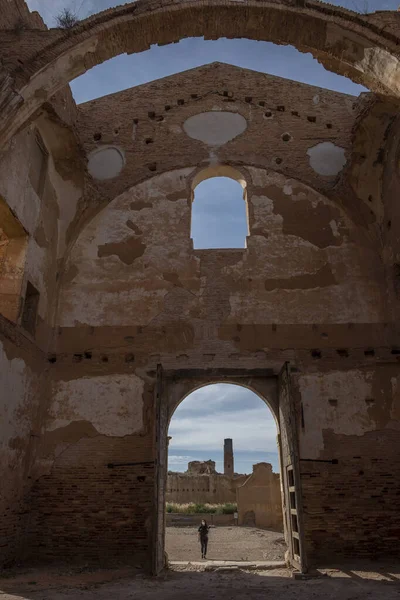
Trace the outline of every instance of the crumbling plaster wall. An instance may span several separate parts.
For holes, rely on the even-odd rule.
[[[51,151],[49,196],[40,204],[27,183],[29,129],[19,130],[26,117],[71,77],[121,50],[121,38],[135,51],[149,46],[145,26],[139,34],[127,12],[117,33],[91,36],[96,17],[75,36],[56,31],[2,32],[4,77],[17,59],[27,62],[2,87],[4,133],[20,130],[1,159],[1,192],[31,237],[26,271],[42,294],[37,342],[46,349],[52,323],[59,326],[51,370],[51,400],[48,393],[44,358],[21,336],[7,335],[1,373],[11,397],[1,409],[6,414],[2,461],[5,470],[16,467],[1,500],[10,518],[4,522],[8,559],[16,556],[23,543],[26,556],[43,560],[128,558],[138,565],[150,563],[154,480],[153,393],[155,365],[160,362],[172,368],[210,366],[277,369],[289,358],[302,372],[297,386],[301,459],[313,458],[301,463],[308,551],[316,559],[328,551],[355,555],[392,552],[398,529],[396,485],[398,477],[396,329],[385,327],[388,315],[378,227],[369,238],[363,232],[372,223],[384,223],[388,232],[387,270],[397,253],[397,230],[375,197],[383,190],[373,179],[373,214],[359,213],[357,198],[362,169],[352,194],[338,190],[336,176],[315,172],[308,157],[309,142],[299,144],[303,129],[294,106],[285,106],[284,117],[278,96],[265,98],[267,76],[243,75],[241,84],[253,90],[245,97],[221,85],[230,69],[215,65],[191,80],[197,89],[178,96],[176,83],[164,82],[138,92],[153,99],[150,107],[138,104],[130,93],[115,99],[116,116],[126,118],[118,104],[122,97],[141,111],[137,128],[113,122],[102,130],[101,142],[122,145],[129,168],[96,191],[95,208],[113,199],[110,209],[99,214],[82,233],[63,272],[59,320],[52,321],[57,259],[61,259],[78,230],[72,231],[82,193],[84,160],[70,145],[59,145],[59,119],[72,126],[76,117],[74,102],[59,96],[49,119],[43,114],[36,123]],[[192,251],[189,236],[192,165],[207,165],[228,162],[243,166],[248,184],[250,234],[247,251]],[[182,121],[200,111],[193,95],[207,93],[218,80],[218,94],[204,99],[201,110],[232,110],[249,120],[252,135],[268,132],[271,147],[263,142],[263,154],[244,159],[252,144],[244,135],[217,151],[183,136]],[[332,93],[313,94],[297,84],[283,98],[297,96],[318,114],[316,122],[306,120],[316,142],[331,142],[324,114],[342,117],[342,128],[332,122],[336,141],[350,155],[353,114],[346,99],[331,104]],[[302,27],[287,28],[287,13],[278,6],[253,18],[276,41],[296,41],[304,48],[298,33],[314,30],[315,20]],[[340,48],[340,59],[352,60],[371,48],[371,42],[345,35],[345,55],[335,23],[330,22],[319,39],[324,48]],[[398,169],[396,131],[390,133],[390,166],[384,171],[383,204],[388,200],[395,224]],[[234,36],[245,34],[249,7],[236,6],[222,21],[217,6],[204,6],[208,24],[215,18]],[[88,152],[101,145],[94,138],[107,100],[86,107],[93,120],[82,126],[82,140]],[[384,91],[395,87],[397,69],[380,68],[392,58],[380,48],[377,61],[380,83],[371,72],[364,81]],[[202,36],[205,22],[184,11],[169,15],[182,25],[162,30],[178,39],[189,22]],[[37,78],[31,76],[49,59],[40,49],[48,43],[53,57],[57,39],[62,38],[62,58]],[[375,17],[360,17],[354,28],[371,34]],[[365,63],[349,69],[345,72],[362,81]],[[278,143],[286,150],[281,164],[270,148]],[[20,520],[24,498],[31,511],[27,523]],[[344,64],[324,55],[327,64],[341,70]],[[369,156],[364,171],[372,172],[376,159]],[[31,78],[30,85],[17,97],[17,83],[25,84]],[[360,196],[365,206],[371,202],[364,186]],[[379,346],[373,358],[363,350],[370,346]],[[316,462],[336,455],[338,464]],[[136,464],[108,469],[109,462]],[[172,96],[180,109],[166,110]],[[15,10],[4,26],[15,27]],[[153,18],[164,24],[165,10]],[[393,36],[393,14],[386,32]],[[267,116],[270,99],[277,107]],[[22,105],[17,120],[8,119]],[[165,173],[149,181],[149,173]]]
[[[213,164],[226,162],[241,168],[244,155],[254,167],[266,166],[288,178],[297,179],[339,202],[367,239],[375,244],[382,261],[380,268],[388,290],[385,300],[388,321],[396,320],[397,293],[396,258],[390,240],[396,237],[396,189],[392,187],[396,177],[397,136],[395,127],[397,108],[391,100],[364,93],[358,98],[218,63],[203,67],[88,102],[80,107],[79,134],[88,156],[107,147],[115,147],[123,154],[125,165],[118,177],[101,182],[102,191],[110,200],[154,173],[180,168],[192,164]],[[186,136],[185,124],[200,113],[204,116],[231,115],[245,118],[247,126],[244,132],[223,144],[215,145]],[[126,106],[130,106],[133,122],[126,122]],[[112,112],[112,119],[104,118]]]
[[[78,158],[77,144],[72,142],[74,134],[59,123],[64,111],[73,119],[73,106],[67,93],[60,93],[54,104],[41,112],[34,121],[16,135],[0,155],[0,196],[10,209],[12,217],[27,234],[26,253],[21,260],[23,275],[12,322],[0,315],[0,343],[1,349],[0,376],[0,469],[3,480],[0,493],[0,509],[2,516],[0,531],[0,564],[8,564],[23,557],[29,523],[29,496],[32,483],[41,473],[41,466],[36,460],[36,443],[42,432],[43,417],[46,412],[49,395],[48,363],[46,354],[51,345],[56,304],[58,259],[62,258],[67,245],[67,233],[82,194],[82,167],[76,168]],[[41,135],[48,152],[47,172],[42,194],[38,195],[31,183],[30,174],[36,131]],[[21,327],[22,310],[28,281],[40,292],[35,335]],[[63,161],[69,161],[69,169],[63,169]],[[15,4],[16,12],[21,15],[20,6]]]
[[[327,442],[332,435],[361,436],[371,431],[382,430],[382,435],[389,430],[400,430],[399,415],[400,409],[396,368],[379,370],[366,368],[343,371],[334,370],[324,373],[304,374],[297,379],[302,400],[302,404],[304,428],[300,431],[300,448],[302,457],[312,459],[333,459],[341,455],[341,446],[329,448]]]
[[[321,559],[335,554],[350,557],[354,552],[361,556],[382,556],[390,550],[398,557],[399,549],[396,541],[400,525],[398,509],[398,482],[400,474],[400,461],[398,455],[398,440],[400,425],[399,371],[397,366],[375,366],[342,370],[337,367],[318,372],[310,372],[295,376],[295,387],[297,391],[301,473],[307,550],[310,560]]]
[[[32,345],[20,336],[13,337],[13,332],[9,330],[10,336],[3,336],[3,326],[7,330],[7,323],[3,323],[0,316],[1,333],[0,339],[0,469],[2,480],[0,492],[0,564],[10,564],[20,557],[25,538],[27,523],[28,506],[26,500],[32,481],[36,452],[36,443],[40,436],[41,404],[46,402],[47,383],[42,376],[44,371],[43,358]]]
[[[190,329],[203,320],[226,325],[241,323],[377,323],[384,319],[384,306],[381,294],[380,260],[373,246],[366,246],[349,220],[338,206],[297,181],[289,180],[278,174],[249,167],[243,169],[247,182],[247,196],[250,232],[247,249],[242,251],[193,251],[190,238],[190,180],[196,169],[177,170],[151,179],[121,195],[91,222],[74,247],[68,262],[60,302],[60,326],[66,330],[77,325],[96,327],[146,326],[157,321],[171,327],[173,320],[183,322]],[[216,259],[227,261],[218,268],[224,281],[211,281],[207,275],[216,267]],[[215,287],[223,287],[224,303],[215,304]]]
[[[120,559],[147,567],[150,561],[154,489],[153,380],[144,374],[124,373],[103,373],[81,377],[74,367],[55,376],[52,383],[52,398],[44,425],[37,456],[35,481],[28,500],[33,508],[29,522],[25,557],[42,561],[59,560],[63,555],[74,556],[76,560],[104,561],[108,565]]]
[[[384,317],[380,263],[372,242],[370,246],[338,205],[297,181],[250,166],[242,169],[246,179],[250,229],[247,250],[193,251],[189,236],[191,179],[199,171],[192,167],[159,175],[122,194],[92,220],[77,241],[67,263],[60,297],[57,360],[53,367],[55,382],[38,462],[48,469],[36,481],[31,498],[34,516],[29,538],[31,551],[48,560],[58,558],[61,552],[73,552],[99,560],[111,549],[112,556],[150,563],[153,467],[137,465],[107,469],[108,462],[145,462],[154,459],[152,424],[154,369],[157,361],[172,369],[183,365],[200,368],[210,365],[226,367],[274,367],[291,357],[301,366],[305,377],[319,377],[321,353],[312,350],[315,338],[327,346],[338,328],[340,337],[352,350],[362,332],[371,328],[383,345],[385,339],[379,329]],[[321,441],[320,424],[308,416],[308,412],[325,415],[328,430],[331,424],[331,406],[319,389],[316,383],[302,386],[301,378],[298,383],[298,409],[303,401],[305,429],[301,442],[301,458],[319,458],[324,452],[326,440]],[[362,405],[366,388],[353,382],[342,363],[332,386],[349,402],[355,385]],[[305,482],[306,522],[311,557],[316,546],[318,519],[310,506]],[[335,422],[333,444],[349,435],[347,420],[353,414],[349,407]],[[286,338],[304,332],[297,350],[285,351]],[[365,414],[366,425],[362,433],[376,435],[377,423]],[[130,430],[143,406],[143,429]],[[380,518],[380,511],[368,509],[371,528]],[[376,482],[365,479],[365,494],[371,494]],[[354,553],[358,552],[356,531],[348,544]],[[350,486],[355,471],[353,465],[346,472]],[[330,361],[343,361],[348,350]],[[345,507],[341,507],[341,519],[349,518]],[[333,548],[343,551],[343,537]],[[136,378],[145,381],[143,394]],[[336,507],[327,499],[327,511]],[[385,540],[380,547],[382,552],[388,551]],[[262,331],[254,337],[254,326]]]
[[[75,216],[83,188],[83,180],[78,171],[66,173],[55,162],[53,154],[67,152],[65,137],[63,145],[62,136],[58,135],[57,148],[54,147],[56,124],[51,124],[44,113],[30,126],[18,134],[11,142],[8,153],[0,154],[0,194],[28,234],[28,243],[25,260],[25,271],[22,285],[21,306],[23,302],[27,282],[30,281],[40,293],[36,338],[39,345],[47,350],[50,342],[56,304],[56,285],[58,265],[57,259],[62,257],[66,249],[68,228]],[[49,153],[47,173],[42,194],[40,198],[31,183],[29,176],[36,130],[40,133]],[[73,161],[69,152],[69,160]],[[67,141],[70,135],[66,133]]]

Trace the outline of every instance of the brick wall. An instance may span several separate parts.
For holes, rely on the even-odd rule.
[[[305,532],[308,557],[311,561],[321,563],[324,559],[365,557],[376,558],[383,556],[400,557],[400,513],[399,509],[400,487],[400,460],[398,450],[398,431],[378,431],[360,438],[354,437],[347,441],[344,436],[337,440],[337,447],[343,458],[338,458],[338,464],[315,462],[301,462],[301,473]]]
[[[79,135],[88,155],[105,144],[114,144],[123,149],[127,165],[118,177],[102,183],[102,192],[112,199],[152,174],[193,165],[207,164],[209,149],[207,145],[186,135],[183,126],[187,119],[201,112],[217,110],[233,112],[246,118],[247,128],[243,133],[217,149],[220,163],[243,165],[243,157],[251,157],[251,165],[276,167],[288,177],[297,177],[300,171],[304,182],[324,192],[332,187],[335,177],[321,177],[311,168],[307,150],[318,142],[332,142],[345,149],[351,149],[352,130],[358,111],[352,105],[358,106],[355,97],[219,63],[213,63],[79,105],[78,120]],[[135,122],[134,126],[126,117],[127,105]],[[291,140],[287,143],[282,140],[284,133],[290,133]]]
[[[120,439],[101,436],[82,440],[65,451],[51,470],[36,481],[28,498],[31,509],[25,548],[25,559],[29,561],[47,562],[74,561],[133,564],[147,568],[150,563],[154,478],[154,465],[121,466],[112,468],[106,466],[111,462],[140,462],[152,460],[151,442],[147,437],[131,436]]]
[[[209,475],[201,475],[197,476],[174,473],[168,473],[167,493],[166,498],[168,502],[174,502],[181,503],[194,502],[217,503],[236,502],[236,488],[246,480],[247,476],[242,476],[233,478],[225,476],[221,474]]]
[[[177,5],[175,0],[170,0],[156,6],[153,2],[143,3],[137,11],[128,6],[121,6],[108,11],[108,20],[103,13],[90,18],[67,39],[57,31],[51,30],[46,36],[47,50],[40,52],[43,43],[30,33],[25,43],[30,47],[25,66],[19,73],[19,86],[12,88],[19,92],[29,80],[25,94],[26,102],[21,109],[18,125],[25,121],[42,103],[68,81],[82,74],[95,65],[124,52],[132,53],[147,50],[151,44],[163,44],[175,42],[184,37],[196,37],[203,36],[208,39],[215,39],[220,37],[237,38],[249,37],[281,44],[291,44],[303,50],[307,47],[318,60],[332,68],[332,56],[338,73],[352,77],[378,91],[396,94],[395,78],[385,68],[377,75],[369,65],[364,65],[365,74],[357,65],[371,34],[376,27],[367,17],[361,17],[341,8],[323,8],[319,5],[305,7],[281,4],[245,6],[236,3],[226,8],[217,2],[195,6]],[[372,64],[386,51],[393,64],[397,64],[396,57],[398,39],[393,33],[383,28],[371,48]],[[15,98],[10,87],[9,94],[5,96],[7,108],[5,120],[8,116],[9,133],[15,133],[17,125],[9,115],[15,116],[16,110],[12,111]],[[344,61],[341,49],[348,35],[349,30],[357,33]],[[327,23],[337,28],[338,44],[329,44]],[[92,49],[100,34],[102,43]],[[165,29],[165,14],[168,14],[169,27]],[[141,27],[135,27],[135,21],[140,16]],[[40,53],[35,62],[28,59]],[[41,84],[44,93],[36,93]],[[311,36],[307,35],[311,30],[315,34]],[[330,53],[325,52],[328,44]],[[295,14],[295,19],[288,17]]]
[[[46,28],[41,17],[37,11],[30,12],[25,0],[0,0],[0,29],[11,30],[15,28],[17,32],[21,33],[23,27],[30,29],[38,29],[45,30]]]
[[[28,561],[128,562],[148,567],[155,541],[152,535],[156,504],[162,505],[162,497],[155,499],[152,383],[157,362],[170,369],[264,368],[276,375],[286,359],[310,378],[301,390],[300,455],[301,461],[305,532],[309,555],[315,561],[334,556],[392,555],[399,534],[398,447],[399,399],[390,387],[398,372],[398,327],[390,322],[379,242],[365,230],[374,220],[375,200],[364,180],[364,195],[351,191],[352,177],[319,177],[306,155],[311,143],[333,139],[351,155],[356,111],[350,109],[351,98],[252,73],[214,64],[206,68],[88,104],[80,113],[81,140],[87,154],[104,144],[118,144],[126,154],[126,166],[120,176],[93,188],[97,216],[90,221],[89,198],[79,196],[86,164],[70,135],[60,136],[59,119],[72,125],[77,117],[71,97],[57,96],[51,120],[40,116],[45,142],[49,143],[54,179],[45,204],[52,205],[48,215],[26,182],[29,163],[29,134],[22,130],[0,166],[1,193],[26,228],[35,251],[28,261],[26,273],[36,275],[44,306],[38,308],[42,321],[57,326],[53,336],[46,329],[40,339],[55,341],[49,363],[31,364],[36,347],[21,354],[24,340],[11,339],[6,365],[0,373],[11,391],[1,398],[1,428],[12,424],[12,431],[0,436],[2,486],[1,561],[23,557]],[[219,160],[242,169],[247,183],[250,235],[244,251],[193,251],[190,240],[190,198],[198,164],[209,164],[210,148],[184,135],[183,122],[197,112],[214,109],[237,111],[249,122],[245,133],[218,149]],[[14,33],[2,34],[14,61],[24,60],[31,40],[54,39],[64,33],[37,31],[21,36],[21,52],[15,52]],[[128,18],[117,34],[100,44],[102,60],[137,33]],[[391,363],[390,371],[372,385],[373,374],[348,376],[347,370]],[[25,372],[27,363],[46,385],[48,367],[57,386],[50,399]],[[25,116],[43,101],[33,78],[24,97]],[[100,58],[85,46],[69,63],[71,70]],[[291,431],[281,427],[283,466],[290,464]],[[397,184],[391,184],[391,211],[385,224],[388,232],[397,213]],[[373,166],[383,157],[383,146],[369,151],[371,179],[379,181]],[[71,224],[73,208],[82,199],[81,232]],[[65,267],[55,259],[72,238],[75,242]],[[53,91],[66,82],[61,69],[52,68]],[[350,167],[357,171],[366,147],[361,138],[359,153]],[[61,303],[53,320],[56,271]],[[151,464],[107,468],[110,463],[146,462]],[[366,126],[366,139],[377,139],[375,125]],[[275,15],[286,31],[286,15],[280,9]],[[80,38],[78,34],[65,41],[64,52]],[[311,377],[333,371],[316,386]],[[135,375],[135,396],[131,381],[122,381],[121,375]],[[284,406],[280,412],[281,422],[291,418]],[[76,197],[66,179],[79,187]],[[17,69],[22,81],[27,81],[27,72]],[[184,22],[178,10],[169,16]],[[9,6],[26,9],[21,1]],[[15,9],[6,23],[14,23]],[[337,464],[319,462],[336,458]],[[138,37],[130,50],[142,43]],[[110,378],[109,387],[99,380]]]

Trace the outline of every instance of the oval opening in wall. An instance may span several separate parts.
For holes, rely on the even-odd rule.
[[[88,169],[93,178],[99,180],[106,180],[111,179],[119,175],[125,164],[123,152],[116,147],[112,146],[105,146],[97,149],[90,154],[88,158]]]
[[[187,135],[193,139],[201,141],[210,146],[219,146],[224,144],[233,139],[242,133],[247,129],[247,121],[241,114],[223,111],[208,111],[190,117],[184,122],[183,127]]]

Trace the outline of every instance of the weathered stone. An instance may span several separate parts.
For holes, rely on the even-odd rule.
[[[0,16],[1,73],[0,238],[0,512],[0,563],[28,561],[132,562],[145,568],[163,563],[163,523],[167,425],[176,407],[191,391],[209,383],[230,382],[251,388],[271,407],[279,432],[286,540],[291,564],[399,554],[400,329],[399,324],[400,223],[398,13],[361,15],[314,0],[246,3],[211,0],[188,3],[148,0],[107,10],[78,24],[73,31],[46,30],[38,15],[31,14],[22,0],[3,1]],[[353,97],[217,63],[76,106],[66,85],[71,79],[117,54],[196,35],[264,39],[310,51],[326,66],[380,93]],[[246,248],[194,250],[190,235],[191,209],[196,185],[215,175],[230,177],[242,185],[249,230]],[[104,180],[86,161],[96,150],[112,148],[122,157]],[[209,115],[229,114],[218,136],[186,125],[200,114],[200,127],[209,128]]]

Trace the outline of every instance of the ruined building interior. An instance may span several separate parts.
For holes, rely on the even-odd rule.
[[[305,572],[323,562],[400,555],[400,331],[400,158],[398,105],[400,96],[400,13],[391,11],[362,15],[315,0],[201,0],[140,0],[93,15],[70,30],[47,29],[37,13],[31,13],[23,0],[0,0],[0,553],[0,564],[51,564],[60,561],[103,564],[124,562],[156,574],[163,569],[168,422],[177,406],[192,390],[214,382],[233,382],[254,390],[272,409],[278,428],[284,522],[289,564]],[[256,39],[291,45],[311,54],[327,68],[371,90],[355,97],[216,62],[76,106],[68,85],[71,80],[112,57],[195,36]],[[214,176],[226,176],[241,184],[249,223],[245,249],[194,249],[190,234],[192,201],[197,185]]]

